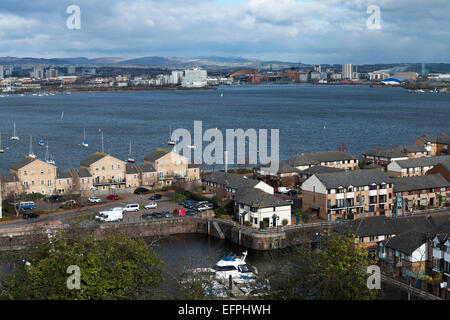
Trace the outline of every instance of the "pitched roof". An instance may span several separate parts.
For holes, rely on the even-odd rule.
[[[289,160],[283,160],[278,163],[278,169],[276,173],[276,174],[291,173],[300,173],[301,170],[297,169],[297,168],[290,164]],[[272,163],[258,165],[255,169],[267,171],[271,170],[271,167]],[[270,172],[274,175],[275,173]]]
[[[70,172],[71,171],[63,171],[65,172],[57,170],[57,179],[68,179],[72,178],[72,176]]]
[[[108,155],[105,153],[104,153],[97,152],[82,160],[80,163],[83,166],[89,166],[98,161]]]
[[[446,170],[450,172],[450,161],[446,161],[448,162],[441,162],[440,165],[442,165]]]
[[[137,165],[131,164],[127,164],[126,167],[126,174],[139,174],[139,171]]]
[[[83,178],[87,178],[92,177],[92,176],[88,170],[84,168],[80,168],[75,170],[78,176],[78,177]]]
[[[21,160],[13,164],[9,167],[14,170],[18,170],[31,163],[38,159],[35,158],[27,157],[26,157]]]
[[[425,148],[422,146],[412,145],[408,145],[410,146],[395,146],[391,148],[375,148],[363,153],[363,155],[367,156],[371,156],[389,158],[393,158],[406,157],[408,153],[425,152],[426,152]]]
[[[156,172],[156,170],[153,165],[149,164],[140,164],[138,165],[137,165],[142,172]]]
[[[323,152],[304,153],[296,156],[288,160],[290,164],[294,166],[313,165],[320,165],[321,162],[327,162],[347,160],[356,160],[357,158],[346,152],[342,151],[327,151]]]
[[[256,186],[261,181],[254,179],[248,178],[235,174],[231,173],[227,173],[218,171],[219,172],[214,172],[208,175],[203,178],[204,181],[216,183],[228,187],[235,189],[244,188],[252,188]]]
[[[443,243],[447,240],[450,239],[450,217],[446,222],[441,225],[437,227],[433,230],[432,235],[433,237],[437,237],[440,242]]]
[[[311,176],[315,174],[324,173],[344,172],[346,170],[332,167],[320,166],[314,166],[301,171],[299,172],[303,175]]]
[[[450,135],[443,133],[439,133],[438,135],[434,137],[427,134],[423,134],[419,139],[426,143],[430,142],[431,143],[446,144],[450,144]]]
[[[325,186],[328,189],[332,189],[341,187],[345,188],[349,186],[368,186],[374,184],[388,183],[392,183],[392,181],[385,173],[380,170],[376,169],[371,169],[367,170],[355,170],[338,172],[328,173],[319,173],[315,175]]]
[[[425,234],[421,232],[415,231],[410,231],[403,234],[391,238],[386,242],[385,246],[399,251],[404,253],[411,254],[418,248],[426,242],[427,238]]]
[[[434,174],[432,175],[414,176],[410,177],[398,178],[393,178],[394,192],[400,192],[417,190],[439,188],[446,187],[450,187],[450,183],[440,174]]]
[[[18,182],[19,180],[16,174],[14,173],[8,173],[4,174],[1,174],[0,176],[0,180],[5,183],[12,182]]]
[[[162,149],[157,149],[150,154],[146,156],[145,156],[144,160],[152,162],[157,160],[167,154],[171,152],[170,150]]]
[[[263,208],[281,206],[289,206],[290,204],[284,200],[281,199],[275,196],[258,189],[254,188],[240,188],[234,195],[234,200],[238,203],[247,205],[252,207]]]
[[[450,161],[450,155],[441,155],[443,156],[422,157],[418,158],[414,158],[405,160],[401,160],[395,161],[401,168],[411,168],[429,166],[433,166],[438,164],[442,162],[446,162]]]

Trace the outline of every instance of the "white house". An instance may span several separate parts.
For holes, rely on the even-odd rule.
[[[436,273],[443,273],[443,281],[447,281],[447,287],[450,287],[450,222],[445,224],[440,232],[436,233],[432,241],[432,271]]]
[[[263,191],[257,188],[241,188],[234,195],[235,206],[237,217],[242,225],[244,222],[249,221],[253,227],[258,228],[261,221],[265,221],[268,227],[273,227],[282,226],[285,219],[287,222],[286,226],[291,224],[291,205],[287,202],[269,193]]]

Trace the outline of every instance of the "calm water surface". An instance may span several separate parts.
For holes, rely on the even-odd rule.
[[[40,139],[48,141],[50,152],[59,169],[77,168],[81,159],[96,151],[101,151],[101,136],[98,129],[103,129],[105,151],[122,159],[127,159],[129,141],[132,140],[132,152],[138,162],[143,162],[144,156],[159,147],[167,147],[170,129],[183,128],[192,130],[194,120],[203,120],[203,129],[218,128],[224,133],[227,128],[255,128],[280,129],[280,158],[285,159],[303,152],[330,150],[336,150],[341,142],[345,142],[350,153],[357,155],[372,148],[411,143],[423,133],[434,135],[440,132],[450,132],[450,94],[412,94],[401,88],[371,88],[366,86],[262,85],[222,87],[218,90],[172,91],[156,91],[59,94],[54,96],[11,96],[0,98],[0,129],[4,154],[0,154],[0,172],[7,172],[10,164],[27,154],[29,149],[29,135],[33,136],[33,151],[39,157],[44,158],[45,149],[37,144]],[[13,142],[8,139],[12,135],[14,121],[21,141]],[[80,147],[85,127],[90,148]]]

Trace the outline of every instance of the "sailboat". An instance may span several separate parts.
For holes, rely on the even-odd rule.
[[[61,115],[60,119],[61,118],[62,121],[64,117],[64,111],[62,111]]]
[[[10,140],[19,140],[19,138],[16,134],[16,124],[14,121],[14,132],[12,137],[10,137]]]
[[[0,153],[4,153],[4,150],[2,149],[1,142],[1,133],[0,136]]]
[[[170,139],[168,143],[168,145],[175,146],[176,142],[171,138],[172,132],[171,134],[171,129],[170,127],[169,136],[170,134]]]
[[[49,153],[48,148],[48,142],[46,146],[46,151],[45,160],[48,164],[55,165],[55,162]]]
[[[38,143],[40,146],[44,146],[45,144],[46,143],[42,140],[41,139]]]
[[[130,163],[135,163],[135,159],[131,156],[131,142],[130,140],[129,146],[129,150],[127,162]]]
[[[84,138],[82,144],[83,147],[88,147],[88,142],[86,138],[85,128],[84,131]]]
[[[32,148],[32,137],[30,134],[30,145],[28,157],[35,159],[36,157],[37,156],[33,153]]]

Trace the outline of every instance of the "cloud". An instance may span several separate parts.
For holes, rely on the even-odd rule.
[[[446,41],[450,36],[450,3],[446,0],[421,1],[417,0],[314,0],[305,1],[285,0],[213,1],[201,0],[171,0],[165,1],[145,0],[80,0],[75,3],[51,0],[36,0],[25,6],[14,0],[3,0],[0,12],[0,55],[55,57],[80,56],[94,57],[103,56],[115,56],[132,57],[154,55],[190,56],[209,55],[243,56],[267,59],[278,59],[316,63],[416,62],[422,59],[449,62],[450,43]],[[67,30],[66,25],[66,8],[72,4],[80,5],[82,17],[81,30]],[[381,12],[381,30],[368,30],[366,25],[368,5],[379,5]]]

